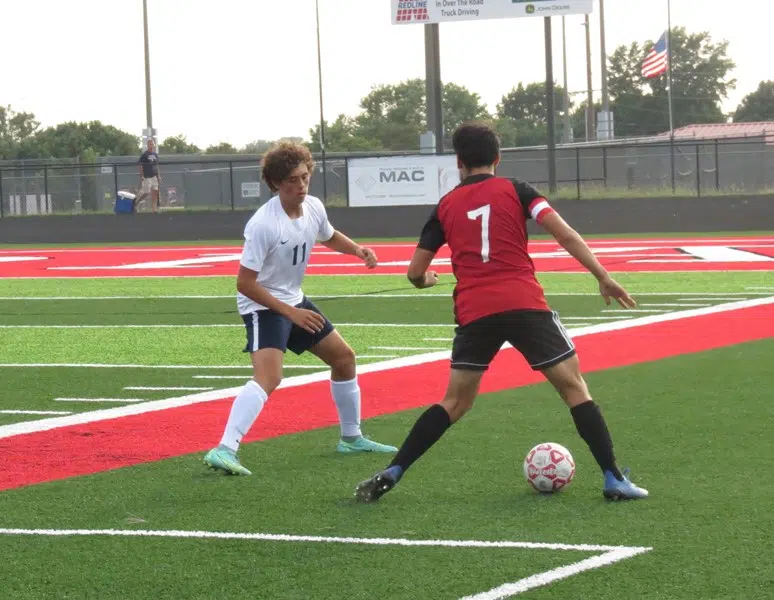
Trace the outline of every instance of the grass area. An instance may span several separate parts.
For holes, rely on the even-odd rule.
[[[533,542],[653,547],[650,552],[526,592],[524,598],[660,598],[675,600],[768,597],[773,581],[771,575],[774,482],[767,459],[774,451],[770,427],[774,411],[769,395],[774,338],[588,374],[586,378],[609,423],[622,465],[633,467],[633,479],[651,491],[651,498],[638,503],[607,503],[601,498],[598,468],[553,389],[543,383],[480,396],[473,411],[412,468],[398,488],[376,505],[355,504],[352,495],[355,484],[385,465],[385,455],[342,456],[334,451],[339,428],[327,427],[246,444],[239,455],[254,477],[228,479],[205,470],[199,453],[0,492],[0,528],[263,533],[313,536]],[[600,552],[547,549],[368,545],[334,542],[145,537],[8,535],[0,532],[0,597],[17,599],[100,598],[358,599],[459,598],[590,558]],[[4,280],[0,300],[0,379],[0,426],[43,419],[48,415],[3,413],[16,410],[80,413],[241,386],[250,374],[232,277]],[[309,276],[303,286],[356,350],[361,365],[450,348],[454,329],[451,306],[452,275],[432,290],[415,290],[402,275],[351,277]],[[771,272],[622,273],[616,276],[638,298],[638,313],[603,304],[591,276],[545,272],[538,276],[568,329],[773,295]],[[536,494],[524,480],[520,468],[527,449],[549,440],[568,446],[577,461],[577,477],[566,490],[550,496]],[[423,408],[369,418],[363,428],[374,439],[399,445]],[[36,455],[36,470],[72,463],[73,453],[59,453],[27,436],[24,451]],[[286,354],[286,378],[325,369],[314,356]],[[151,412],[131,430],[131,448],[147,444],[161,415]],[[90,439],[88,429],[58,430],[70,448]],[[298,387],[306,412],[330,399],[325,397]],[[270,408],[289,423],[299,415],[274,402]],[[15,463],[10,439],[0,437],[8,467]],[[95,460],[120,452],[108,446],[94,448]],[[212,404],[197,404],[196,415],[211,414]],[[126,367],[83,367],[83,363]],[[76,399],[111,400],[91,404]]]
[[[244,446],[243,461],[258,473],[252,478],[225,478],[204,472],[194,455],[1,493],[0,526],[23,528],[154,529],[432,539],[502,540],[652,546],[652,552],[527,593],[528,598],[668,598],[672,599],[765,597],[772,582],[766,563],[774,548],[769,532],[774,522],[765,500],[774,494],[773,480],[742,467],[751,456],[764,457],[774,452],[774,440],[766,430],[774,410],[759,385],[768,380],[774,342],[768,340],[589,375],[588,382],[606,411],[620,457],[635,467],[637,480],[651,489],[652,498],[636,504],[608,504],[601,499],[597,469],[551,389],[544,384],[481,397],[475,410],[416,465],[397,490],[375,506],[353,504],[350,492],[356,482],[381,466],[385,459],[374,456],[340,457],[331,450],[336,431],[325,429]],[[378,547],[239,540],[174,540],[137,538],[1,536],[0,547],[5,558],[0,585],[13,598],[159,597],[202,598],[339,598],[372,598],[375,588],[381,598],[456,598],[586,558],[589,554],[548,551]],[[578,477],[566,491],[549,497],[534,494],[519,474],[524,451],[547,437],[569,446],[578,463]],[[380,439],[400,440],[422,409],[371,419],[368,430]],[[690,483],[690,502],[684,484]]]

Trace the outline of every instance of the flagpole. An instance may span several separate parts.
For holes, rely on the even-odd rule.
[[[668,88],[668,106],[669,118],[670,140],[670,155],[671,187],[674,194],[676,190],[675,158],[674,145],[674,130],[673,107],[673,100],[672,89],[673,85],[672,74],[672,53],[671,30],[671,0],[667,0],[668,21],[667,38],[667,66]]]
[[[672,92],[673,83],[672,78],[672,54],[671,31],[671,0],[667,0],[668,18],[667,41],[667,62],[668,84],[668,102],[669,118],[670,138],[672,138],[674,134],[673,105]]]

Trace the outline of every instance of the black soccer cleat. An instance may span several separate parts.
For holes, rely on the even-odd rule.
[[[397,482],[387,470],[375,474],[370,478],[358,484],[355,491],[355,497],[359,502],[368,503],[372,503],[377,501],[386,493],[395,487]]]

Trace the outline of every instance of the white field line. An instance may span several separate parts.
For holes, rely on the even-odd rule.
[[[659,309],[637,309],[619,308],[617,309],[604,309],[599,312],[604,313],[652,313],[666,313],[671,311]]]
[[[72,414],[71,412],[63,411],[30,410],[19,410],[8,409],[4,410],[0,410],[0,414],[19,415],[68,415]]]
[[[705,294],[704,297],[693,297],[677,298],[677,302],[692,302],[711,301],[715,302],[720,301],[733,301],[743,299],[743,297],[737,296],[733,296],[730,294],[728,294],[723,297],[709,297]]]
[[[193,329],[216,328],[244,328],[244,324],[224,324],[110,324],[88,325],[31,325],[27,324],[17,325],[0,325],[0,329]],[[444,323],[440,324],[404,323],[337,323],[335,327],[365,327],[372,328],[376,327],[397,328],[456,327],[455,324]]]
[[[218,365],[214,366],[192,365],[151,365],[129,364],[111,364],[89,363],[5,363],[0,365],[0,368],[44,368],[48,367],[57,368],[119,368],[142,369],[178,369],[189,370],[193,369],[197,370],[220,369],[252,369],[251,365]]]
[[[168,275],[148,274],[107,274],[84,276],[65,276],[59,275],[48,277],[41,277],[37,275],[15,276],[4,276],[0,274],[0,279],[15,280],[79,280],[142,279],[174,279],[179,280],[183,274],[177,273]],[[720,276],[726,276],[730,273],[771,273],[773,269],[754,269],[726,268],[722,270],[706,271],[689,269],[667,270],[617,270],[616,265],[609,265],[608,269],[611,273],[640,274],[651,274],[660,275],[693,273],[712,274]],[[578,275],[588,276],[588,272],[580,267],[571,267],[576,270],[550,271],[537,271],[541,277],[545,276]],[[186,278],[192,279],[207,278],[222,278],[233,280],[233,274],[184,274]],[[307,271],[306,277],[352,277],[353,273],[317,273],[313,271]],[[370,271],[358,272],[358,276],[367,277],[373,275],[401,275],[405,273],[387,273],[376,270]],[[675,261],[678,262],[703,263],[708,261]],[[451,275],[451,272],[441,272],[442,275]],[[310,265],[310,269],[314,269],[314,265]]]
[[[191,378],[196,379],[226,380],[229,379],[241,380],[246,382],[250,378],[246,375],[244,376],[240,376],[232,375],[234,376],[222,375],[195,375]]]
[[[0,301],[56,301],[77,300],[81,301],[92,300],[142,300],[165,299],[175,300],[182,299],[235,299],[235,295],[124,295],[122,296],[51,296],[41,297],[19,296],[6,296],[0,297]],[[380,293],[313,295],[307,295],[311,300],[343,299],[354,298],[358,299],[381,298],[452,298],[452,293]],[[702,292],[701,295],[713,300],[727,300],[726,296],[735,296],[729,299],[743,299],[742,297],[766,295],[766,292],[749,292]],[[675,296],[695,294],[695,292],[664,292],[630,291],[635,296]],[[566,292],[558,293],[546,292],[546,295],[552,297],[599,296],[598,292]],[[774,291],[774,287],[770,288],[744,288],[748,290],[758,289]],[[724,296],[716,298],[710,296]]]
[[[116,537],[198,539],[216,539],[279,542],[341,544],[412,547],[479,548],[596,552],[603,553],[569,565],[533,575],[512,583],[507,583],[491,590],[466,597],[462,600],[497,600],[514,596],[528,590],[543,586],[579,573],[598,568],[651,551],[652,547],[607,546],[586,544],[536,543],[507,541],[449,540],[419,540],[400,538],[365,538],[310,536],[255,533],[237,533],[194,531],[156,530],[114,530],[0,529],[0,535],[13,536],[36,536],[59,537],[89,536]]]
[[[58,397],[53,399],[56,402],[65,402],[98,403],[134,403],[147,402],[149,399],[125,398],[84,398]]]
[[[445,348],[431,347],[419,347],[397,346],[373,346],[369,349],[382,350],[407,351],[423,351],[427,352],[445,350]]]
[[[227,399],[234,396],[241,390],[240,386],[160,400],[54,418],[31,421],[0,426],[0,439],[22,434],[111,419],[205,402]],[[645,316],[572,329],[567,332],[574,338],[601,333],[630,329],[660,323],[766,305],[774,304],[774,295],[769,297],[726,303],[703,308],[691,309],[663,314]],[[358,375],[420,365],[435,361],[448,360],[450,356],[450,349],[398,358],[364,365],[358,367]],[[329,380],[329,375],[327,371],[285,378],[278,387],[294,387],[310,383]]]
[[[638,305],[644,308],[647,307],[704,307],[710,305],[706,303],[693,303],[679,302],[677,303],[642,303]]]
[[[182,387],[178,386],[172,387],[165,387],[143,386],[130,386],[122,388],[125,390],[134,391],[207,391],[215,388],[209,387]]]
[[[542,587],[577,574],[609,565],[650,551],[653,548],[639,547],[622,547],[585,559],[578,562],[533,575],[514,582],[501,585],[488,591],[464,597],[460,600],[499,600],[512,597],[535,588]]]
[[[423,341],[438,342],[451,342],[455,339],[453,338],[423,338]]]

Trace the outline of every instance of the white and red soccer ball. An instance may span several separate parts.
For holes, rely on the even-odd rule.
[[[531,449],[526,456],[523,463],[524,475],[530,485],[539,492],[550,493],[558,491],[570,484],[575,474],[575,462],[568,449],[557,443],[542,443]]]

